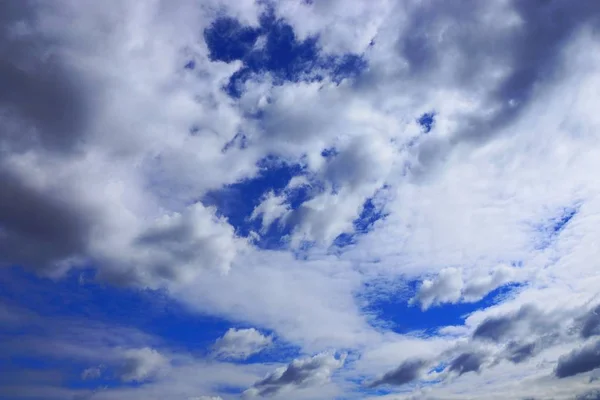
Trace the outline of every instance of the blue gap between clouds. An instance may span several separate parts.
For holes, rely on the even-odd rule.
[[[378,221],[386,218],[388,214],[384,212],[380,206],[375,203],[375,197],[367,199],[364,203],[359,217],[353,221],[354,232],[348,233],[342,233],[333,241],[333,247],[338,249],[338,250],[350,245],[355,244],[359,236],[363,235],[371,231],[375,223]],[[381,190],[388,189],[385,185]]]
[[[93,281],[94,270],[72,271],[62,278],[55,280],[39,277],[18,267],[0,269],[0,299],[35,311],[43,317],[59,317],[82,318],[108,324],[112,324],[134,328],[158,337],[168,345],[181,346],[190,351],[202,350],[209,346],[229,328],[236,325],[226,320],[197,314],[186,310],[182,305],[168,298],[165,292],[156,290],[119,288],[111,285],[106,285]],[[82,284],[81,277],[87,277]]]
[[[265,195],[271,191],[278,195],[282,194],[287,185],[293,177],[305,174],[305,168],[300,164],[289,164],[273,156],[261,160],[258,164],[260,172],[256,177],[250,178],[207,193],[202,200],[203,204],[216,207],[219,215],[224,216],[235,229],[237,235],[246,237],[252,232],[260,232],[262,226],[260,218],[250,220],[253,211],[262,201]],[[257,245],[262,248],[279,248],[282,244],[282,238],[291,232],[291,226],[281,226],[275,221],[261,237]],[[286,192],[287,203],[292,210],[300,206],[310,195],[308,189],[303,186]]]
[[[250,178],[207,193],[202,199],[203,205],[216,207],[218,214],[226,218],[235,229],[237,235],[244,237],[249,236],[251,232],[260,232],[262,227],[260,218],[250,219],[254,210],[262,201],[267,193],[272,192],[276,195],[285,194],[286,203],[291,210],[295,210],[316,193],[323,189],[318,182],[312,182],[310,189],[304,186],[298,187],[291,190],[285,190],[292,177],[307,175],[304,165],[287,163],[272,155],[262,160],[258,164],[260,171],[256,177]],[[350,233],[343,233],[335,239],[332,248],[339,250],[344,247],[356,243],[357,237],[368,233],[378,220],[384,219],[387,215],[376,202],[377,192],[374,197],[366,200],[359,216],[353,223],[354,231]],[[256,245],[264,249],[277,249],[285,245],[284,241],[286,236],[292,232],[293,225],[282,225],[275,221],[261,236]],[[336,149],[327,149],[322,151],[322,156],[326,158],[335,157]],[[302,256],[303,251],[311,247],[311,243],[307,242],[299,249],[298,257]],[[386,186],[379,190],[386,190]]]
[[[327,73],[337,83],[346,78],[355,77],[367,67],[366,61],[360,56],[355,54],[335,55],[321,55],[318,43],[318,37],[310,37],[301,41],[297,39],[292,27],[281,19],[277,19],[272,11],[267,11],[260,18],[258,27],[244,26],[235,18],[227,17],[218,18],[204,32],[204,38],[209,50],[209,56],[212,61],[221,61],[225,62],[242,61],[243,66],[231,76],[225,90],[231,97],[240,98],[244,83],[254,75],[270,72],[277,83],[288,81],[322,81],[321,72]],[[259,39],[264,40],[264,46],[257,46]]]
[[[425,113],[422,115],[417,119],[417,123],[420,125],[423,130],[424,133],[429,133],[432,129],[435,123],[435,112],[431,111],[433,112]]]
[[[230,328],[247,328],[251,326],[230,321],[220,318],[197,314],[187,310],[177,302],[171,299],[163,291],[119,288],[93,281],[94,270],[72,271],[62,279],[54,280],[39,277],[18,267],[0,269],[0,302],[32,310],[43,317],[73,318],[116,326],[133,328],[157,338],[161,344],[173,349],[179,349],[199,355],[207,355],[215,341]],[[261,362],[286,361],[298,354],[298,349],[277,339],[274,347],[240,362],[247,363]],[[35,331],[8,331],[0,327],[0,335],[15,337],[28,333],[35,334]],[[35,360],[28,365],[44,365],[45,360]],[[273,335],[271,331],[260,329],[264,334]],[[81,277],[87,277],[82,282]]]
[[[374,301],[363,310],[375,316],[376,320],[390,325],[393,331],[403,334],[416,331],[424,331],[428,334],[434,334],[437,329],[448,326],[462,325],[466,316],[475,311],[497,304],[497,301],[523,285],[518,283],[510,283],[502,286],[492,291],[479,301],[471,303],[444,304],[432,307],[423,312],[418,305],[410,305],[403,299],[388,298]],[[411,281],[409,285],[410,292],[414,295],[417,291],[420,281]]]
[[[536,229],[541,235],[539,242],[536,247],[539,250],[545,249],[552,244],[552,243],[560,234],[570,222],[577,214],[581,205],[582,204],[575,204],[574,206],[564,207],[557,216],[539,225]]]

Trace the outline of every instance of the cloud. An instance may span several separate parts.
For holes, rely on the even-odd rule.
[[[567,354],[560,357],[554,374],[559,378],[564,378],[591,371],[597,368],[600,368],[600,341],[596,341],[588,344]]]
[[[580,319],[581,327],[581,336],[586,339],[596,335],[600,335],[600,306],[596,306],[596,307],[590,310]]]
[[[511,336],[522,334],[530,334],[536,332],[553,332],[558,326],[558,321],[556,321],[556,315],[548,315],[543,313],[534,306],[529,305],[521,308],[516,312],[498,317],[494,317],[486,319],[477,327],[473,333],[473,338],[500,342]]]
[[[596,389],[592,389],[584,393],[578,394],[575,399],[576,400],[596,400],[600,399],[600,390]]]
[[[273,395],[281,391],[322,385],[328,382],[333,373],[344,365],[345,355],[338,358],[330,354],[323,353],[310,357],[298,359],[293,361],[285,367],[282,367],[269,374],[263,379],[257,382],[244,393],[249,396],[262,396]]]
[[[223,400],[221,397],[217,396],[200,396],[198,397],[191,397],[187,399],[189,400]]]
[[[374,299],[387,296],[398,283],[422,281],[414,301],[426,309],[443,303],[474,302],[508,282],[523,282],[523,287],[470,312],[464,325],[434,329],[432,341],[461,342],[450,358],[450,369],[462,376],[427,388],[432,398],[473,398],[574,396],[576,384],[551,377],[555,362],[568,372],[581,368],[593,354],[583,352],[598,333],[598,317],[586,307],[600,283],[592,260],[597,259],[598,179],[597,115],[599,6],[594,2],[473,2],[437,4],[433,2],[277,1],[266,20],[264,2],[223,0],[125,1],[109,0],[107,4],[62,0],[49,4],[26,0],[0,4],[0,183],[0,263],[59,278],[76,266],[93,269],[95,277],[113,285],[159,288],[191,310],[267,329],[307,354],[343,347],[359,354],[380,354],[380,359],[365,362],[360,373],[350,367],[339,373],[342,384],[315,388],[324,392],[289,391],[290,397],[346,398],[358,378],[391,376],[397,382],[412,376],[380,349],[394,348],[403,357],[410,348],[405,335],[389,330],[388,314],[368,315],[357,301],[367,282]],[[97,364],[116,366],[128,356],[130,381],[154,380],[152,397],[171,398],[176,386],[184,397],[213,392],[230,381],[247,388],[270,366],[215,363],[214,372],[200,362],[185,364],[186,379],[160,373],[173,356],[152,340],[119,330],[119,336],[104,332],[104,326],[90,322],[71,333],[57,323],[42,330],[55,335],[45,344],[30,335],[0,345],[11,354],[35,347],[44,358],[70,357],[79,370]],[[207,193],[255,179],[266,156],[298,166],[313,189],[305,199],[291,201],[292,182],[279,192],[269,186],[259,195],[240,193],[241,201],[258,205],[250,217],[260,221],[263,237],[283,230],[291,236],[274,240],[291,244],[275,251],[250,244],[220,210],[202,203]],[[279,393],[329,377],[340,359],[299,359],[250,388],[249,393]],[[335,245],[340,233],[352,234],[366,202],[378,194],[386,217],[347,246]],[[221,339],[243,358],[262,346],[264,335],[237,332]],[[125,385],[105,396],[150,398],[147,385]],[[274,59],[274,43],[290,56],[270,70],[259,63]],[[435,109],[435,126],[426,134],[416,120]],[[214,51],[220,29],[230,34],[221,57]],[[484,348],[489,359],[509,359],[489,367],[472,344]],[[344,74],[342,60],[354,60],[363,66]],[[554,229],[570,209],[578,209],[575,219]],[[53,398],[69,398],[72,393],[54,392]],[[270,38],[264,20],[273,22]],[[577,353],[559,356],[580,345]]]
[[[493,290],[512,281],[517,277],[517,269],[505,266],[500,266],[487,276],[470,279],[463,289],[462,293],[463,297],[466,301],[477,301]]]
[[[425,310],[433,305],[445,302],[455,302],[460,299],[464,283],[461,275],[461,271],[455,268],[449,268],[442,270],[434,280],[425,280],[421,285],[413,301],[419,301],[422,309]]]
[[[536,343],[528,343],[522,344],[514,342],[510,342],[506,349],[507,355],[507,359],[514,363],[519,363],[524,361],[530,358],[535,355],[537,348]]]
[[[225,221],[215,215],[215,210],[195,203],[182,212],[162,216],[131,238],[129,243],[115,243],[115,246],[122,245],[117,257],[112,254],[103,255],[106,266],[101,273],[100,278],[125,284],[139,283],[151,286],[160,280],[190,282],[203,270],[213,269],[227,274],[238,249],[242,248],[243,242],[236,238],[233,228]]]
[[[469,372],[480,372],[481,367],[485,362],[487,358],[485,354],[476,352],[471,352],[467,353],[463,353],[451,361],[449,367],[449,371],[458,373],[459,376]]]
[[[126,350],[123,356],[124,360],[120,370],[120,379],[125,382],[142,382],[153,378],[165,367],[169,364],[168,359],[154,349],[146,347],[146,348]]]
[[[244,359],[263,350],[272,344],[272,337],[263,335],[261,332],[253,328],[243,329],[229,328],[225,335],[217,340],[214,345],[214,351],[219,357],[237,359]]]
[[[412,359],[404,362],[395,369],[386,373],[380,378],[369,384],[368,386],[372,388],[382,385],[393,385],[397,386],[404,385],[419,379],[428,363],[424,360],[418,359]]]
[[[516,269],[505,266],[501,266],[491,271],[487,276],[479,276],[464,278],[463,271],[457,268],[448,268],[442,269],[434,279],[428,280],[424,280],[419,288],[418,293],[412,301],[421,303],[421,307],[424,311],[432,306],[447,303],[456,303],[460,301],[473,302],[480,300],[487,294],[493,290],[505,284],[510,282],[517,277]]]
[[[92,379],[96,379],[100,377],[102,375],[102,371],[101,367],[90,367],[81,372],[81,378],[84,380]]]

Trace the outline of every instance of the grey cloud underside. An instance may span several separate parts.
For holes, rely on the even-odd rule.
[[[488,72],[497,65],[506,65],[511,69],[506,77],[487,93],[486,106],[494,111],[484,117],[480,114],[465,117],[455,136],[450,140],[453,145],[464,141],[478,143],[488,139],[517,118],[530,102],[536,89],[553,81],[561,71],[561,59],[565,45],[571,37],[585,27],[597,28],[600,16],[600,2],[584,1],[575,3],[560,1],[512,1],[510,4],[522,22],[509,28],[486,24],[485,12],[489,12],[488,3],[475,1],[455,2],[440,2],[427,1],[422,3],[410,16],[404,35],[397,41],[397,49],[409,65],[409,73],[413,79],[427,79],[451,68],[451,84],[467,90],[475,90],[478,84],[489,79]],[[421,149],[420,162],[426,165],[437,160],[448,147],[445,143],[431,140]],[[446,57],[451,56],[454,64],[449,67]]]
[[[469,372],[479,372],[482,366],[485,362],[487,358],[484,353],[476,352],[469,352],[461,354],[457,357],[451,362],[449,367],[449,371],[458,373],[459,376]]]
[[[394,370],[388,372],[378,379],[368,385],[368,387],[372,388],[383,385],[392,385],[399,386],[418,380],[427,364],[426,360],[417,359],[412,360],[408,360],[404,362]]]
[[[332,373],[343,365],[346,356],[336,359],[333,355],[323,354],[319,354],[310,358],[298,359],[293,361],[285,367],[277,370],[268,375],[263,379],[257,382],[249,389],[245,393],[249,395],[268,396],[276,394],[285,388],[299,388],[314,384],[322,384],[329,379]]]
[[[597,306],[584,315],[581,319],[581,336],[586,339],[596,335],[600,335],[600,306]]]
[[[89,120],[91,107],[89,97],[77,78],[78,74],[64,65],[60,56],[52,51],[52,42],[34,32],[27,35],[16,36],[13,31],[19,27],[34,23],[36,17],[34,9],[28,1],[9,1],[0,3],[0,108],[0,179],[2,186],[0,193],[0,264],[23,264],[31,268],[47,269],[55,262],[76,255],[84,250],[89,224],[89,220],[72,205],[55,195],[50,195],[25,183],[3,161],[6,155],[24,152],[33,149],[65,155],[75,149]]]
[[[558,362],[555,373],[558,378],[564,378],[591,371],[597,368],[600,368],[600,340],[597,340],[571,352],[561,357]]]
[[[584,339],[596,335],[598,306],[588,309],[564,311],[544,312],[533,305],[525,305],[516,311],[484,320],[475,329],[466,350],[457,347],[441,354],[431,363],[448,362],[447,371],[456,373],[460,376],[469,372],[479,372],[486,368],[492,367],[503,361],[519,364],[531,359],[560,341],[576,341],[580,337]],[[600,341],[594,346],[589,345],[562,357],[559,362],[556,372],[556,377],[566,377],[590,371],[600,366]],[[392,385],[403,385],[421,379],[425,368],[430,363],[422,360],[409,360],[367,386],[374,387],[387,384]],[[483,342],[495,344],[499,350],[495,353],[476,347]]]
[[[477,327],[473,333],[473,339],[491,340],[499,343],[519,330],[523,330],[530,333],[554,331],[557,327],[557,320],[553,317],[545,314],[533,306],[524,306],[515,313],[493,318],[488,318]]]
[[[38,9],[29,1],[5,1],[0,6],[0,82],[0,111],[5,119],[0,137],[0,151],[24,151],[30,148],[39,146],[48,151],[68,152],[75,149],[92,116],[92,98],[78,72],[64,63],[55,39],[42,36],[34,31],[24,35],[17,35],[13,32],[19,28],[30,29],[35,25]]]
[[[593,389],[589,391],[578,395],[577,395],[574,400],[600,400],[600,389]]]
[[[44,269],[50,268],[52,263],[73,255],[77,254],[84,249],[88,232],[88,222],[84,216],[79,214],[66,202],[60,198],[53,198],[25,184],[17,177],[6,171],[2,171],[0,166],[0,179],[2,186],[0,193],[0,264],[24,263],[29,267]]]
[[[316,362],[300,367],[290,364],[280,376],[271,375],[260,381],[253,386],[259,390],[260,395],[267,395],[277,393],[284,385],[300,385],[312,376],[315,371],[319,369],[320,365]]]
[[[536,348],[536,344],[534,343],[519,344],[512,342],[507,347],[507,353],[508,351],[507,359],[514,363],[519,363],[524,361],[530,358],[535,354]]]

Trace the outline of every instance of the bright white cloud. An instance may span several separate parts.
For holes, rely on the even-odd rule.
[[[435,280],[424,280],[414,300],[420,302],[423,310],[425,310],[434,304],[445,302],[457,302],[460,298],[464,283],[461,275],[461,271],[453,268],[449,268],[441,271]]]
[[[247,358],[252,355],[261,351],[272,344],[272,337],[263,335],[261,332],[253,328],[243,329],[230,328],[224,335],[215,342],[214,350],[217,355],[224,358],[243,359]]]

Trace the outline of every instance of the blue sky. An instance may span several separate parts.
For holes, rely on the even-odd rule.
[[[394,1],[288,0],[267,1],[191,0],[144,2],[110,0],[106,5],[59,0],[54,4],[10,1],[0,5],[0,230],[0,399],[136,400],[141,399],[225,400],[240,399],[546,399],[577,400],[598,398],[600,333],[597,225],[600,203],[597,91],[600,85],[596,26],[600,19],[600,7],[594,4],[496,2],[469,4]]]

